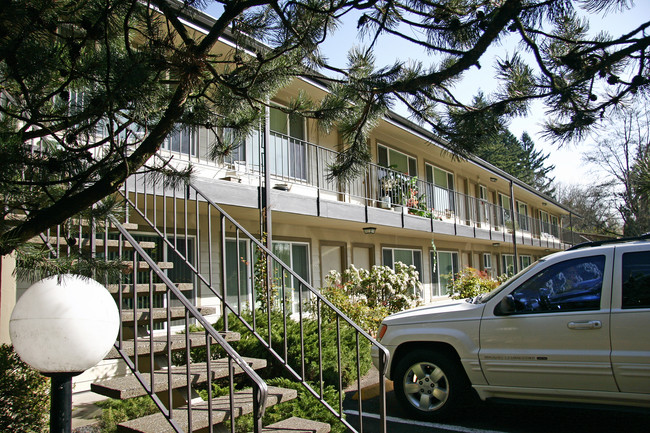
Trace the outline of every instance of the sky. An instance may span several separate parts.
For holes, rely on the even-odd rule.
[[[539,103],[533,105],[528,117],[512,119],[509,127],[510,131],[519,138],[524,131],[528,133],[533,139],[537,148],[550,155],[546,163],[556,166],[551,175],[557,183],[586,185],[596,182],[600,174],[593,168],[582,163],[582,153],[587,150],[594,138],[587,139],[583,143],[566,145],[560,149],[556,144],[544,140],[541,134],[541,125],[544,120],[544,107]],[[501,46],[492,46],[480,60],[481,69],[473,68],[465,74],[455,89],[456,96],[464,102],[470,102],[473,95],[480,91],[488,94],[496,88],[497,83],[493,78],[494,72],[493,65],[496,58],[516,50],[517,46],[506,42]],[[590,27],[592,32],[607,31],[614,35],[619,35],[622,31],[633,29],[650,17],[650,0],[635,0],[633,9],[623,12],[610,12],[606,14],[590,15]],[[339,28],[321,47],[322,53],[336,66],[345,66],[348,50],[354,46],[362,46],[367,42],[358,37],[356,27],[359,15],[348,16]],[[377,66],[390,65],[396,60],[407,61],[414,59],[422,60],[426,64],[427,60],[420,49],[395,38],[386,37],[381,39],[375,51]],[[394,110],[403,115],[408,114],[397,106]],[[218,13],[218,9],[208,8],[207,13]]]

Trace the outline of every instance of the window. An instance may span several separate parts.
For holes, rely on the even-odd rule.
[[[270,107],[270,130],[294,138],[301,140],[305,140],[306,139],[304,119],[300,116],[295,114],[289,114],[285,113],[278,108]]]
[[[539,210],[540,220],[540,229],[541,233],[549,234],[551,233],[550,226],[550,222],[549,215],[547,212]]]
[[[236,140],[234,130],[231,128],[223,128],[221,131],[221,138],[225,143],[229,143],[233,144],[233,149],[229,154],[224,157],[224,162],[232,165],[241,167],[242,165],[245,166],[246,156],[246,139]]]
[[[488,192],[487,188],[483,185],[478,185],[479,210],[478,218],[479,216],[479,222],[489,222],[489,209]]]
[[[518,218],[519,228],[524,231],[529,231],[528,213],[528,209],[527,204],[519,201],[517,201]]]
[[[416,159],[398,151],[379,144],[378,145],[378,164],[384,167],[390,168],[408,175],[411,176],[417,176],[417,164]]]
[[[394,269],[394,264],[399,261],[406,265],[412,266],[413,264],[418,272],[418,277],[421,282],[422,280],[422,255],[420,250],[408,249],[387,248],[383,248],[382,253],[382,259],[383,265]]]
[[[239,249],[237,249],[236,239],[227,239],[225,259],[226,263],[226,299],[235,311],[241,312],[247,305],[251,306],[253,301],[251,293],[250,274],[250,250],[248,241],[244,240],[239,240]],[[239,279],[239,290],[237,288]]]
[[[308,283],[310,282],[309,261],[309,245],[306,243],[292,242],[272,242],[272,252],[304,280]],[[285,273],[284,278],[284,284],[287,290],[286,296],[291,294],[293,301],[293,313],[298,312],[299,295],[298,290],[300,284],[298,280]],[[279,265],[274,262],[272,276],[274,280],[273,284],[280,288],[279,296],[282,296],[281,290],[283,280]],[[308,288],[302,286],[302,298],[303,304],[308,300],[309,292]]]
[[[192,156],[197,156],[198,140],[198,132],[195,128],[188,126],[183,126],[177,125],[177,128],[167,137],[163,143],[163,149],[170,150],[170,151]]]
[[[551,215],[550,218],[551,223],[550,230],[550,234],[558,238],[559,238],[559,231],[560,229],[559,224],[559,220],[557,216]]]
[[[270,108],[270,124],[271,134],[269,148],[271,174],[289,179],[307,180],[307,145],[305,141],[306,136],[305,132],[304,119],[296,115],[289,115],[276,108]]]
[[[498,193],[499,203],[501,210],[499,217],[499,221],[500,225],[504,225],[511,221],[510,208],[510,197],[501,193]]]
[[[535,275],[507,296],[514,306],[514,314],[542,313],[572,311],[595,310],[600,309],[600,301],[605,262],[605,256],[601,255],[568,260],[552,265]]]
[[[502,254],[501,257],[501,273],[506,275],[511,276],[515,274],[515,269],[514,265],[515,261],[514,259],[514,255],[506,254]]]
[[[622,276],[622,308],[627,309],[646,308],[650,308],[650,251],[639,252],[623,253]]]
[[[483,271],[487,272],[489,275],[494,276],[494,271],[492,263],[492,255],[489,253],[483,253]]]
[[[520,255],[519,258],[519,270],[522,270],[531,265],[532,261],[532,257],[529,255]]]
[[[427,164],[426,167],[426,175],[428,184],[433,184],[432,198],[433,196],[433,207],[435,210],[442,211],[448,210],[455,211],[454,182],[454,174],[434,166]]]
[[[457,252],[449,251],[437,251],[437,261],[436,266],[432,275],[432,280],[437,286],[433,294],[435,296],[442,296],[447,294],[447,286],[453,281],[455,276],[459,271],[459,257]],[[432,250],[431,254],[432,266],[433,264],[433,256],[434,252]]]

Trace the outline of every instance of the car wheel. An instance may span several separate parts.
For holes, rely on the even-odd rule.
[[[394,378],[394,387],[397,399],[405,410],[417,418],[434,419],[441,419],[450,415],[467,402],[471,392],[469,381],[459,362],[448,355],[430,350],[415,350],[402,357],[397,363]]]

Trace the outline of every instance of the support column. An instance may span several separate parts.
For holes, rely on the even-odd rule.
[[[512,238],[514,253],[514,262],[513,266],[514,274],[517,274],[519,270],[518,259],[517,245],[516,236],[516,227],[515,210],[514,189],[513,182],[514,181],[510,180],[510,204],[512,224],[513,230],[512,234]]]

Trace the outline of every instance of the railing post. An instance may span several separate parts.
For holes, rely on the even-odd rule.
[[[380,351],[379,356],[379,372],[380,370],[379,379],[379,394],[380,428],[380,433],[387,433],[386,408],[386,393],[385,380],[386,362],[385,353],[382,351]],[[360,417],[364,415],[361,413]]]
[[[261,411],[261,402],[262,394],[257,383],[253,380],[252,385],[253,413],[254,418],[254,422],[253,429],[254,433],[262,433],[263,428],[262,423],[263,411]],[[232,421],[234,425],[234,420],[232,420]]]

